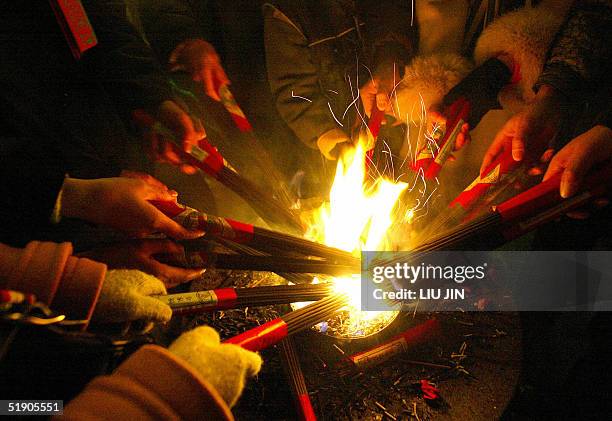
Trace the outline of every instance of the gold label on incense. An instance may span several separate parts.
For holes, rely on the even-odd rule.
[[[185,210],[175,217],[174,218],[175,221],[188,230],[195,230],[199,228],[199,217],[200,213],[196,210],[192,208],[186,207]]]
[[[494,184],[499,181],[500,175],[501,164],[498,165],[492,170],[487,174],[482,177],[478,177],[463,191],[468,191],[475,187],[476,185],[481,184]]]
[[[362,366],[377,362],[377,361],[385,359],[393,355],[403,352],[407,349],[406,342],[402,337],[364,352],[351,358],[355,365]]]
[[[177,294],[173,294],[164,299],[169,306],[174,307],[192,306],[196,305],[201,306],[215,306],[218,302],[218,298],[214,291],[211,290],[207,291],[201,291]]]

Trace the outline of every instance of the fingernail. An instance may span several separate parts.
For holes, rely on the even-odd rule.
[[[178,192],[174,190],[168,190],[168,193],[172,196],[178,196]]]
[[[514,150],[513,149],[512,154],[514,161],[521,161],[523,158],[523,151],[521,150]]]
[[[568,198],[569,196],[569,184],[566,176],[564,175],[561,180],[560,185],[560,194],[562,198]]]

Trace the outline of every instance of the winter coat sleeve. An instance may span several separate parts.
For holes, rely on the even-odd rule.
[[[126,0],[83,0],[83,5],[98,38],[98,45],[86,52],[83,57],[83,62],[93,75],[98,78],[124,112],[129,112],[136,108],[155,108],[163,101],[171,98],[171,92],[164,71],[153,50],[138,31],[129,15],[131,9],[127,5]]]
[[[308,41],[299,28],[277,9],[270,5],[264,5],[264,33],[266,60],[269,84],[274,97],[278,111],[283,119],[301,141],[310,147],[317,148],[316,142],[319,137],[330,130],[338,129],[339,125],[335,122],[327,100],[321,89],[317,73],[317,66],[313,61],[309,50]]]
[[[608,0],[578,0],[570,11],[566,21],[553,42],[543,71],[535,85],[536,89],[540,86],[545,84],[553,87],[567,96],[579,102],[602,88],[609,86],[610,71],[612,71],[612,47],[610,43],[612,36],[612,2]]]
[[[89,320],[99,296],[106,273],[106,266],[88,259],[72,256],[72,245],[68,243],[58,243],[32,241],[23,249],[9,247],[0,243],[0,289],[6,289],[24,292],[36,295],[38,300],[74,320]]]
[[[151,344],[143,347],[124,362],[112,375],[97,377],[73,400],[65,407],[63,416],[56,419],[69,421],[110,420],[233,420],[231,412],[216,390],[186,363],[163,348]]]
[[[198,1],[180,0],[161,0],[154,2],[147,0],[139,0],[137,9],[133,12],[139,16],[142,29],[149,43],[156,53],[161,63],[167,63],[170,55],[179,43],[188,39],[205,38],[201,28],[202,23],[205,19],[203,8]]]

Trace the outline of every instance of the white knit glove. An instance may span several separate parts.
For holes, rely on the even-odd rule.
[[[172,316],[172,310],[167,304],[149,296],[154,295],[166,294],[165,286],[159,279],[138,270],[121,269],[108,271],[96,306],[91,320],[98,322],[123,322],[139,320],[148,321],[167,322]]]
[[[202,326],[183,334],[169,347],[169,351],[184,360],[202,375],[204,379],[212,385],[231,408],[236,403],[245,385],[247,378],[257,375],[260,370],[262,363],[261,357],[257,354],[232,344],[221,344],[219,335],[212,327]]]

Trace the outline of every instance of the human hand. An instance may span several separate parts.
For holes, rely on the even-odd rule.
[[[203,325],[183,334],[167,349],[174,354],[188,363],[208,382],[214,386],[229,407],[235,405],[245,385],[247,379],[258,374],[263,361],[259,355],[233,344],[222,344],[219,335],[213,328]]]
[[[454,128],[450,127],[447,127],[447,117],[446,112],[447,112],[441,104],[432,104],[427,113],[427,127],[429,131],[429,136],[434,138],[437,131],[442,130],[445,132]],[[456,137],[453,149],[455,151],[459,150],[468,144],[471,140],[469,124],[466,122],[461,125],[460,130]]]
[[[535,161],[547,148],[549,142],[556,134],[560,124],[564,118],[567,105],[563,97],[547,86],[542,86],[539,91],[534,102],[508,120],[497,134],[484,156],[481,168],[481,173],[499,156],[506,152],[512,154],[514,161],[522,161],[526,155],[530,161]]]
[[[79,255],[104,263],[111,269],[136,269],[154,276],[162,281],[166,287],[170,288],[182,283],[190,281],[202,275],[206,269],[191,269],[175,267],[158,261],[155,256],[160,255],[177,255],[179,260],[185,254],[182,246],[170,240],[162,239],[147,239],[121,242],[108,247],[97,248]]]
[[[556,154],[553,157],[544,176],[544,181],[561,172],[560,195],[564,198],[568,198],[575,194],[578,190],[584,177],[591,169],[596,164],[612,159],[612,130],[604,126],[598,125],[573,139]]]
[[[344,146],[351,145],[351,140],[345,132],[339,129],[333,129],[326,132],[317,139],[317,147],[328,160],[336,160],[340,156],[342,147]]]
[[[166,100],[160,105],[157,112],[159,122],[170,131],[167,137],[155,130],[147,130],[145,133],[145,141],[151,145],[151,150],[153,159],[160,162],[167,162],[178,167],[187,174],[193,174],[198,170],[190,165],[186,164],[180,155],[181,148],[186,153],[190,153],[193,147],[198,145],[200,140],[206,138],[206,133],[202,124],[198,119],[194,119],[178,105],[173,101]]]
[[[364,85],[360,87],[359,92],[366,116],[370,117],[374,106],[388,114],[393,114],[392,104],[390,98],[393,91],[401,79],[397,67],[390,65],[385,65],[380,67]]]
[[[139,179],[117,177],[89,180],[66,178],[62,188],[62,199],[61,212],[63,216],[77,218],[116,229],[130,236],[140,237],[153,233],[159,232],[176,239],[192,239],[204,234],[200,231],[189,231],[165,215],[149,202],[150,200],[176,201],[176,192],[168,190],[161,182],[159,185]]]
[[[201,39],[188,39],[178,45],[170,55],[169,62],[171,71],[183,70],[189,73],[194,81],[198,81],[203,83],[207,95],[217,101],[221,100],[218,92],[218,88],[223,85],[229,84],[230,82],[223,68],[219,57],[213,46],[209,43]]]
[[[161,301],[151,297],[151,295],[157,295],[166,294],[166,289],[160,280],[152,276],[136,270],[109,270],[106,275],[99,297],[92,316],[92,321],[104,323],[119,323],[139,320],[150,322],[167,322],[172,316],[172,309],[166,304]]]

